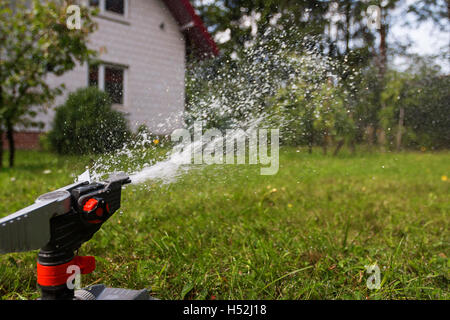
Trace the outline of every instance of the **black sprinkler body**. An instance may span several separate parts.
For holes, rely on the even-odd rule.
[[[125,300],[144,299],[150,299],[147,290],[134,290],[107,288],[101,284],[80,290],[75,290],[69,281],[71,271],[75,270],[82,274],[91,273],[95,268],[95,257],[80,257],[75,254],[82,244],[90,240],[101,227],[121,206],[121,194],[122,186],[131,182],[128,176],[120,173],[109,177],[105,182],[79,182],[40,196],[34,204],[6,217],[0,220],[0,253],[27,251],[39,249],[37,264],[38,285],[41,292],[41,299],[46,300],[74,299],[87,300],[105,300],[120,299]]]

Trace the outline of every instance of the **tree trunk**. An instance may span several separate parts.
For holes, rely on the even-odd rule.
[[[2,122],[0,122],[0,169],[4,168],[3,167],[3,145],[4,147],[3,140],[4,134],[2,126],[3,126]],[[0,109],[3,105],[3,98],[2,91],[2,87],[0,84]]]
[[[349,45],[350,39],[350,22],[351,18],[350,11],[350,3],[346,2],[345,9],[345,20],[346,24],[345,31],[345,55],[348,55],[350,51]]]
[[[384,128],[380,127],[377,131],[377,141],[381,152],[386,152],[386,134]]]
[[[396,139],[396,147],[397,151],[400,151],[401,147],[402,138],[404,121],[405,112],[403,107],[400,107],[399,114],[399,118],[398,129]]]
[[[387,55],[386,34],[386,29],[387,27],[383,22],[379,30],[380,37],[379,58],[379,76],[381,81],[383,81],[386,70],[387,62]]]
[[[356,144],[354,138],[352,138],[349,144],[350,150],[352,155],[355,155],[356,151]]]
[[[314,139],[314,129],[312,124],[311,122],[308,129],[310,130],[308,138],[308,150],[309,154],[312,154],[312,151]]]
[[[447,7],[448,17],[450,20],[450,1],[448,0],[447,1]]]
[[[0,169],[4,168],[3,167],[3,144],[4,146],[3,141],[4,133],[2,129],[1,128],[0,126]],[[1,127],[1,123],[0,125]]]
[[[9,166],[10,168],[14,167],[15,150],[14,135],[13,137],[14,130],[13,126],[8,120],[7,125],[7,138],[9,146]]]
[[[384,15],[382,10],[381,19],[382,19],[379,31],[380,40],[379,53],[379,67],[378,78],[380,89],[377,95],[378,95],[377,99],[380,104],[380,110],[384,109],[384,107],[381,103],[381,94],[384,89],[384,85],[385,75],[387,67],[387,46],[386,42],[387,32],[387,26],[385,23]],[[386,137],[386,133],[383,127],[381,125],[377,133],[377,141],[383,153],[385,151]]]
[[[323,140],[323,154],[326,155],[327,155],[327,153],[329,142],[329,137],[328,133],[325,133]]]
[[[337,154],[338,154],[340,150],[343,146],[345,142],[345,140],[343,139],[339,141],[333,154],[333,156],[337,156]]]
[[[367,141],[369,150],[371,150],[373,146],[374,138],[374,129],[373,125],[368,125],[366,129]]]

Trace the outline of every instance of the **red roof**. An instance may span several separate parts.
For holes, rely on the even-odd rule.
[[[191,42],[193,44],[200,54],[217,56],[219,52],[216,44],[209,33],[200,17],[196,14],[194,9],[189,0],[163,0],[163,1],[169,10],[178,22],[183,31]]]

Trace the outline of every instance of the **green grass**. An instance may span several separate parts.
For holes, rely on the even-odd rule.
[[[450,183],[442,176],[450,176],[450,153],[361,153],[354,156],[343,153],[336,158],[289,148],[281,149],[279,173],[273,176],[260,176],[258,167],[241,165],[211,166],[193,170],[173,184],[162,186],[155,182],[148,189],[130,185],[123,193],[123,206],[80,251],[80,255],[96,255],[97,271],[82,278],[82,286],[101,283],[114,287],[151,288],[153,296],[164,299],[449,299],[449,241]],[[4,216],[32,203],[37,196],[72,182],[71,173],[81,173],[91,160],[87,158],[60,157],[40,152],[19,152],[16,169],[3,169],[0,174],[0,214]],[[35,267],[36,252],[0,255],[0,296],[4,299],[37,299]],[[365,266],[375,263],[381,268],[381,289],[369,290],[366,284],[368,277]]]

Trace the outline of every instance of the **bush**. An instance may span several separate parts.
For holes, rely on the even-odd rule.
[[[57,108],[53,123],[52,129],[48,136],[51,145],[54,150],[61,154],[78,154],[101,153],[107,152],[122,147],[130,135],[127,122],[122,113],[112,109],[112,103],[107,93],[103,92],[96,88],[91,87],[77,90],[76,92],[70,94],[65,104]]]
[[[52,147],[49,140],[48,133],[41,133],[39,136],[39,146],[40,150],[45,151],[49,151],[53,148]]]

